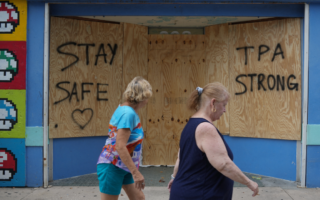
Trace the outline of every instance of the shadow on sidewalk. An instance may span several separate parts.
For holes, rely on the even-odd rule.
[[[140,167],[140,171],[145,178],[145,182],[147,187],[166,187],[170,179],[171,175],[173,171],[173,167],[160,166],[162,167]],[[94,174],[90,174],[64,179],[56,180],[49,182],[49,185],[58,186],[98,186],[99,184],[96,173],[92,173]],[[259,187],[270,187],[293,188],[297,188],[297,182],[291,181],[259,175],[248,173],[244,173],[252,180],[258,183]],[[234,187],[245,187],[245,185],[235,182]]]

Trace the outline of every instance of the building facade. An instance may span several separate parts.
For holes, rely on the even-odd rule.
[[[320,16],[320,0],[302,2],[294,0],[267,1],[246,1],[236,0],[227,2],[215,0],[205,1],[179,0],[169,2],[160,0],[135,1],[99,0],[94,1],[78,0],[59,1],[55,0],[7,0],[0,3],[0,121],[0,187],[32,187],[47,186],[48,181],[72,177],[96,172],[96,162],[107,137],[109,119],[121,100],[122,92],[133,77],[142,76],[150,81],[154,93],[147,106],[139,114],[145,134],[140,165],[173,165],[179,148],[180,133],[192,113],[185,108],[189,93],[198,86],[202,87],[210,82],[222,82],[228,89],[231,96],[226,113],[216,124],[234,153],[234,161],[242,171],[299,182],[305,187],[320,187],[320,104],[320,93],[317,85],[320,81],[319,40],[320,29],[317,23]]]

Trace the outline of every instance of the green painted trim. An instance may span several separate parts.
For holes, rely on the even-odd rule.
[[[307,145],[320,145],[320,124],[309,124],[311,125],[307,125]]]
[[[26,146],[43,146],[43,127],[26,127]]]

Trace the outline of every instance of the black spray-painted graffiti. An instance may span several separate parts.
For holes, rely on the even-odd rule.
[[[77,84],[78,83],[74,82],[71,92],[65,88],[60,85],[65,84],[70,84],[70,82],[68,81],[63,81],[56,84],[56,88],[60,89],[66,92],[67,94],[67,96],[60,100],[54,102],[54,104],[57,104],[62,102],[68,98],[70,103],[74,95],[76,99],[78,103],[79,102],[79,98],[78,93]],[[97,96],[97,101],[108,101],[108,98],[101,98],[100,95],[102,93],[107,93],[107,91],[105,90],[100,90],[101,88],[101,86],[108,86],[108,84],[105,84],[97,83]],[[89,83],[84,82],[82,83],[81,84],[81,99],[84,100],[84,95],[85,93],[89,93],[91,92],[90,89],[85,89],[86,84],[87,85],[89,86],[94,85],[94,83],[88,82]]]
[[[267,79],[265,74],[241,74],[236,77],[236,82],[240,83],[244,88],[243,92],[238,92],[234,94],[239,95],[246,93],[247,92],[247,88],[246,84],[239,80],[240,78],[245,77],[250,77],[251,81],[251,85],[250,89],[251,93],[253,91],[254,77],[257,77],[257,81],[258,89],[259,90],[263,89],[263,92],[267,90],[264,84],[267,84],[269,90],[272,90],[276,88],[277,91],[281,91],[280,90],[284,91],[285,89],[285,84],[289,90],[294,90],[298,91],[298,83],[294,83],[290,82],[292,78],[293,79],[297,78],[293,75],[289,75],[285,82],[285,76],[283,76],[277,75],[276,77],[273,75],[268,75]]]
[[[277,55],[281,55],[283,60],[284,58],[284,52],[282,50],[280,43],[278,43],[274,51],[273,57],[272,57],[271,61],[273,62],[275,58]],[[266,45],[261,45],[260,44],[259,49],[258,61],[260,61],[261,55],[262,55],[268,52],[271,49]],[[245,65],[247,65],[248,49],[254,49],[254,46],[247,46],[243,47],[239,47],[235,49],[238,50],[236,51],[244,49],[245,51],[244,50],[245,56]],[[263,51],[262,50],[263,48],[267,49]]]
[[[71,116],[74,122],[82,129],[83,129],[88,125],[92,118],[94,113],[92,108],[87,108],[83,110],[77,109],[76,109],[72,112]],[[56,84],[56,88],[57,88],[66,92],[66,96],[63,98],[59,100],[54,102],[54,105],[56,105],[68,99],[69,99],[69,104],[74,96],[77,102],[80,102],[79,98],[80,94],[78,95],[77,83],[75,81],[71,90],[72,91],[70,91],[61,85],[65,84],[70,84],[70,82],[68,81],[63,81]],[[78,111],[82,114],[87,110],[91,111],[91,115],[89,120],[84,124],[80,124],[74,117],[74,113]],[[98,101],[108,101],[108,98],[103,98],[102,99],[101,94],[106,94],[107,92],[108,91],[102,89],[103,86],[108,86],[108,84],[105,84],[97,83],[96,90],[97,90],[96,99]],[[89,87],[94,85],[94,83],[86,82],[82,82],[81,85],[81,90],[79,93],[81,92],[81,100],[85,100],[85,93],[90,93],[91,91]],[[59,127],[56,123],[55,128]]]
[[[75,64],[79,61],[79,57],[77,55],[70,53],[61,51],[61,48],[70,45],[77,46],[82,47],[80,46],[85,46],[86,48],[86,65],[89,65],[90,61],[89,60],[89,47],[95,47],[95,44],[78,44],[75,42],[68,42],[61,45],[57,48],[57,51],[58,53],[68,55],[74,57],[76,60],[67,66],[61,69],[61,71],[63,71]],[[96,57],[95,62],[95,66],[96,64],[97,66],[99,57],[103,57],[104,58],[104,62],[107,63],[107,55],[105,52],[104,43],[100,44],[97,54],[94,56]],[[109,64],[112,65],[114,58],[114,57],[116,54],[117,48],[117,44],[114,44],[114,45],[113,49],[112,47],[109,43],[108,46],[111,51],[112,55],[112,57]]]
[[[68,85],[73,84],[69,81],[61,81],[56,84],[56,88],[65,92],[67,94],[63,98],[59,100],[54,102],[54,106],[68,99],[70,104],[73,98],[78,102],[85,99],[85,95],[91,93],[93,87],[95,83],[91,82],[82,82],[80,83],[74,82],[71,89],[67,89]],[[85,47],[86,55],[86,65],[90,65],[90,60],[89,56],[90,52],[90,47],[95,47],[96,45],[94,43],[90,44],[84,43],[86,44],[78,44],[75,42],[68,42],[61,45],[56,49],[58,53],[74,57],[76,59],[72,63],[66,66],[61,69],[62,72],[74,65],[80,60],[78,56],[69,52],[63,51],[62,52],[62,48],[70,45],[77,47]],[[93,118],[94,112],[92,108],[87,108],[83,110],[76,109],[72,112],[71,117],[74,122],[83,130],[90,122]],[[105,95],[107,91],[105,87],[109,84],[97,83],[96,84],[96,101],[108,101]],[[98,65],[99,58],[102,56],[104,63],[108,63],[107,56],[104,44],[102,42],[99,47],[95,56],[95,60],[94,65]],[[112,47],[109,43],[107,45],[111,52],[112,56],[110,60],[109,64],[112,65],[117,51],[117,43]],[[79,111],[83,119],[83,112],[90,112],[90,116],[89,120],[77,120],[75,115]],[[59,124],[55,124],[55,128],[57,128]]]
[[[295,79],[296,79],[296,76],[292,74],[287,77],[279,75],[271,75],[273,74],[268,75],[268,76],[262,73],[258,74],[257,73],[254,73],[250,74],[241,74],[236,77],[235,81],[243,86],[243,90],[244,91],[235,93],[235,95],[239,95],[243,94],[247,92],[247,85],[243,82],[247,82],[242,79],[242,81],[241,82],[240,78],[250,77],[250,90],[252,93],[254,83],[258,84],[257,85],[258,90],[260,90],[267,91],[267,87],[269,90],[273,90],[276,88],[277,91],[284,91],[286,87],[285,88],[286,85],[289,90],[294,90],[298,91],[299,85],[300,84],[296,83],[290,82]],[[272,62],[275,60],[276,56],[281,55],[282,59],[284,59],[285,58],[284,53],[281,47],[280,43],[278,43],[274,51],[273,56],[271,60]],[[271,49],[266,45],[260,45],[259,48],[258,61],[260,61],[262,55],[268,52]],[[244,49],[245,57],[245,63],[243,64],[247,65],[248,51],[248,49],[254,49],[254,46],[244,46],[246,47],[242,47],[236,48],[237,51],[240,50]],[[256,82],[253,80],[256,79]]]
[[[87,108],[82,110],[78,109],[74,110],[71,115],[72,118],[75,123],[82,129],[83,129],[88,125],[92,118],[94,113],[93,109],[89,108]],[[85,111],[90,111],[91,113],[89,120],[88,120],[82,124],[78,121],[75,119],[74,115],[76,112],[80,112],[80,113],[82,116]]]

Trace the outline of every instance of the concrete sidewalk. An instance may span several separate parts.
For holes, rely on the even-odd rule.
[[[52,181],[48,184],[53,186],[46,189],[42,188],[0,188],[0,200],[92,200],[100,200],[99,184],[96,173],[85,175]],[[302,200],[320,200],[320,188],[316,189],[302,188],[297,187],[297,182],[280,179],[254,174],[244,172],[248,178],[257,182],[260,188],[259,196],[252,197],[252,192],[245,186],[235,181],[234,188],[233,200]],[[139,170],[145,178],[146,187],[144,191],[147,200],[169,200],[169,192],[166,187],[170,180],[170,176],[173,170],[173,167],[140,167]],[[123,190],[118,200],[125,200],[128,198]]]
[[[0,188],[0,199],[3,200],[89,200],[87,199],[99,200],[100,198],[99,187],[82,187],[78,186],[74,187],[66,186],[55,186],[46,189],[42,188]],[[258,200],[320,200],[320,188],[314,188],[310,189],[308,188],[293,188],[269,187],[264,187],[260,188],[259,195],[255,197],[251,197],[252,193],[248,188],[244,187],[235,187],[234,189],[233,200],[251,200],[249,199]],[[164,187],[146,187],[144,191],[147,200],[169,200],[169,194],[168,190]],[[124,200],[128,199],[128,198],[123,190],[118,200]]]

